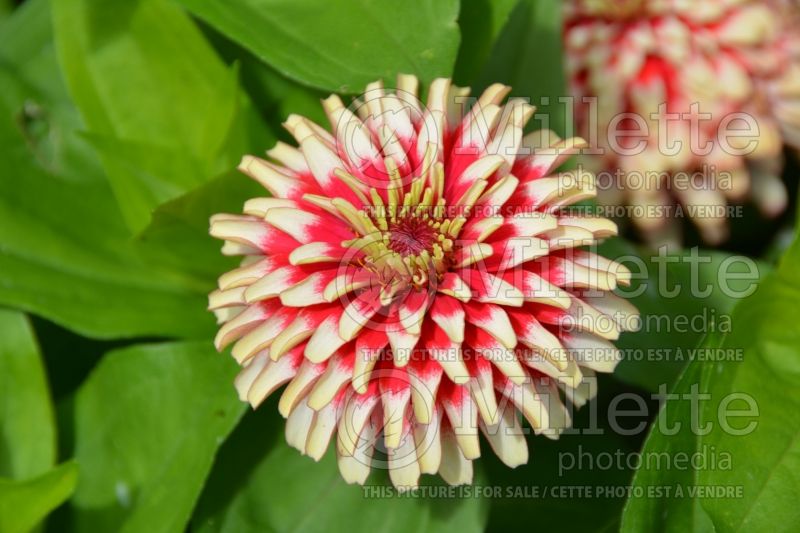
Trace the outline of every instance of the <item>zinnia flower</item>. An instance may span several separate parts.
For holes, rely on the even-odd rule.
[[[779,176],[782,169],[782,142],[800,146],[800,65],[797,18],[786,15],[798,8],[783,0],[571,0],[565,2],[565,45],[572,93],[579,97],[597,97],[597,106],[578,105],[576,117],[581,134],[597,141],[604,154],[596,160],[596,171],[608,171],[609,194],[599,194],[604,203],[640,206],[630,212],[643,236],[653,241],[675,240],[676,227],[658,206],[682,205],[708,243],[718,243],[727,238],[726,205],[751,198],[766,216],[776,216],[785,209],[788,197]],[[625,113],[637,114],[648,127],[644,149],[621,153],[609,145],[608,130],[641,130],[620,117]],[[726,137],[727,146],[720,141],[719,132],[748,128],[741,119],[751,117],[749,138]],[[623,149],[636,148],[641,138],[620,139]],[[680,141],[680,150],[663,149],[664,144]],[[668,129],[658,129],[660,120]]]
[[[510,88],[493,84],[474,102],[446,79],[435,80],[428,89],[427,106],[417,102],[417,78],[401,75],[394,91],[374,82],[351,110],[335,94],[323,102],[333,133],[299,116],[290,116],[285,125],[300,147],[278,143],[266,160],[246,155],[239,169],[262,184],[272,196],[246,201],[243,215],[214,215],[210,234],[225,241],[223,253],[246,256],[241,267],[222,276],[209,304],[223,324],[215,341],[219,350],[235,341],[231,354],[244,367],[235,383],[241,398],[256,406],[285,383],[278,408],[285,418],[288,443],[318,461],[334,439],[341,473],[348,482],[364,483],[372,465],[385,465],[395,486],[414,487],[422,473],[439,474],[451,485],[471,482],[473,460],[480,456],[479,432],[483,432],[495,453],[511,467],[527,462],[528,450],[520,412],[535,432],[554,438],[570,423],[570,408],[584,404],[594,393],[593,372],[612,372],[621,355],[611,342],[638,319],[635,308],[611,291],[631,278],[626,267],[579,248],[616,233],[615,224],[605,219],[562,214],[561,208],[596,194],[592,176],[582,171],[552,173],[568,155],[584,144],[580,139],[561,140],[549,131],[523,137],[522,130],[534,109],[520,98],[502,104]]]

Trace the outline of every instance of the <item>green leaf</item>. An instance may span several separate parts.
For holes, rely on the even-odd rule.
[[[222,449],[193,522],[193,527],[200,533],[211,533],[281,531],[325,532],[330,531],[365,532],[379,531],[405,533],[411,531],[438,531],[483,532],[486,520],[486,502],[478,498],[434,499],[387,494],[390,486],[382,473],[373,472],[369,481],[371,488],[348,485],[341,478],[332,448],[318,464],[288,446],[283,439],[284,420],[278,416],[274,398],[255,413],[249,413]]]
[[[232,383],[237,367],[229,358],[216,354],[209,343],[174,343],[148,346],[137,346],[112,352],[105,357],[77,394],[75,405],[75,458],[81,466],[81,478],[72,503],[77,531],[169,532],[182,531],[210,469],[217,449],[236,424],[244,409],[236,396]]]
[[[678,476],[685,490],[701,487],[727,487],[730,492],[688,501],[689,494],[657,503],[636,497],[628,502],[623,519],[624,530],[638,530],[652,528],[683,531],[689,525],[696,530],[737,531],[760,530],[784,530],[800,522],[800,511],[794,497],[800,490],[796,473],[800,468],[800,339],[795,318],[800,301],[800,242],[796,241],[775,272],[766,278],[753,296],[738,303],[734,310],[731,332],[720,341],[712,337],[703,347],[719,360],[693,361],[672,394],[685,394],[693,388],[708,395],[700,405],[697,427],[713,424],[706,434],[688,429],[671,436],[660,430],[659,422],[677,420],[688,425],[686,406],[675,412],[674,404],[688,402],[682,395],[665,405],[643,450],[643,455],[692,450],[717,461],[681,474],[662,468],[652,472],[639,469],[633,487],[663,486],[675,483]],[[723,454],[728,454],[728,468],[722,465]]]
[[[0,50],[0,100],[9,111],[8,117],[3,112],[3,119],[9,118],[22,137],[35,163],[50,172],[60,174],[65,180],[80,182],[99,168],[93,152],[86,143],[73,134],[73,130],[81,127],[80,119],[68,97],[58,69],[52,38],[50,4],[49,0],[29,0],[14,11],[12,16],[0,27],[0,41],[4,42]],[[12,179],[15,175],[12,168],[1,175],[2,179]]]
[[[0,23],[14,10],[14,4],[13,0],[0,0]]]
[[[668,465],[657,469],[653,467],[653,463],[644,463],[647,467],[638,469],[632,485],[636,495],[629,500],[624,509],[622,531],[641,531],[656,529],[667,531],[715,531],[699,500],[689,493],[689,488],[698,486],[698,471],[694,469],[673,468]],[[667,401],[652,429],[641,455],[647,461],[660,456],[670,458],[678,456],[693,457],[702,452],[700,439],[693,434],[691,425],[692,405],[684,395],[690,395],[693,385],[698,395],[706,395],[714,368],[713,364],[702,362],[689,365],[669,395],[681,395],[678,401]],[[677,433],[668,436],[660,432],[659,427],[679,428]],[[679,485],[682,491],[676,495]]]
[[[228,63],[236,63],[239,68],[241,84],[266,123],[275,125],[275,134],[287,142],[296,143],[289,133],[277,125],[284,123],[290,114],[299,114],[319,124],[328,124],[328,119],[320,102],[330,94],[325,91],[305,85],[283,75],[257,57],[251,50],[232,40],[214,28],[207,25],[202,25],[205,35],[218,54]]]
[[[220,253],[220,241],[208,237],[209,217],[216,213],[240,213],[246,199],[268,195],[267,191],[255,181],[234,170],[220,176],[212,180],[192,191],[159,206],[153,214],[153,221],[141,236],[142,241],[154,247],[168,249],[170,253],[164,254],[161,258],[162,264],[169,264],[194,276],[210,279],[215,279],[222,273],[236,265],[236,260]]]
[[[462,40],[455,66],[453,79],[456,83],[467,86],[471,85],[484,66],[495,43],[518,0],[462,0],[458,22],[461,30]]]
[[[549,128],[563,135],[566,130],[567,119],[564,105],[557,100],[566,95],[566,86],[561,33],[561,12],[563,8],[561,0],[521,0],[513,10],[501,32],[479,78],[478,87],[484,87],[495,82],[505,83],[513,87],[512,96],[529,97],[538,110],[527,127],[534,130]]]
[[[0,530],[4,533],[28,533],[52,511],[67,499],[74,491],[78,475],[78,466],[73,462],[67,462],[37,477],[23,481],[14,481],[0,478]]]
[[[207,336],[214,331],[213,318],[205,310],[207,292],[213,289],[215,276],[195,274],[184,266],[197,263],[198,257],[178,254],[173,243],[153,243],[142,240],[132,241],[101,167],[85,139],[75,133],[83,127],[78,114],[70,102],[60,76],[53,48],[47,0],[27,1],[0,29],[0,88],[0,142],[3,147],[3,168],[0,181],[0,269],[5,275],[0,287],[0,303],[36,313],[87,336],[104,338],[143,335],[193,337]],[[210,237],[207,246],[219,248]]]
[[[737,302],[753,292],[758,282],[771,269],[767,265],[744,256],[695,248],[678,253],[653,252],[643,247],[635,246],[621,239],[611,239],[599,248],[602,255],[619,261],[631,270],[633,278],[630,287],[620,287],[617,292],[628,298],[640,311],[642,323],[640,331],[623,334],[617,343],[625,356],[613,375],[624,381],[652,391],[656,391],[664,383],[669,389],[689,362],[693,351],[706,333],[725,333],[731,329],[731,312]]]
[[[26,176],[22,181],[0,180],[0,241],[4,242],[0,255],[0,269],[7,275],[0,288],[0,301],[39,314],[89,336],[104,337],[148,335],[204,336],[213,329],[213,321],[204,310],[205,294],[212,284],[159,265],[156,252],[147,249],[143,243],[131,243],[109,190],[104,183],[69,184],[33,166],[18,134],[0,125],[0,140],[6,148],[4,165],[14,173]]]
[[[380,78],[393,81],[397,73],[415,74],[428,83],[435,77],[451,75],[459,40],[456,22],[459,6],[457,0],[410,0],[402,3],[373,0],[313,0],[301,2],[290,0],[243,0],[236,2],[197,0],[177,0],[187,9],[254,53],[282,73],[303,83],[322,89],[341,92],[359,92],[368,83]]]
[[[238,88],[236,71],[228,68],[215,53],[186,14],[167,0],[142,0],[127,2],[122,6],[98,0],[67,0],[54,3],[54,18],[59,57],[72,95],[91,133],[90,138],[102,161],[126,221],[134,232],[141,231],[149,223],[152,210],[163,202],[175,198],[212,178],[235,163],[253,144],[248,137],[254,132],[260,145],[269,137],[265,131],[252,131],[253,121],[239,119],[239,114],[251,114],[251,106]]]
[[[792,494],[800,493],[800,482],[795,474],[800,470],[800,339],[795,318],[800,302],[800,263],[797,256],[800,252],[797,242],[794,249],[782,264],[777,274],[763,283],[754,299],[738,306],[734,316],[733,330],[722,345],[722,349],[741,349],[744,354],[744,363],[718,364],[718,375],[710,392],[717,397],[730,392],[748,394],[758,404],[757,430],[742,436],[720,431],[712,432],[704,441],[710,446],[730,450],[735,464],[747,466],[726,471],[701,471],[700,480],[704,484],[742,486],[745,498],[720,498],[703,502],[704,507],[719,530],[751,530],[756,527],[779,530],[787,525],[800,523],[800,511]],[[751,419],[745,418],[734,424],[739,427]],[[734,408],[741,408],[741,401]]]
[[[4,391],[0,397],[0,476],[18,479],[34,477],[51,468],[55,462],[56,448],[54,418],[44,367],[30,324],[22,313],[0,309],[0,390]]]

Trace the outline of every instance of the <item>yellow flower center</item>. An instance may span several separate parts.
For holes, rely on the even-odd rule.
[[[462,215],[448,218],[443,193],[444,170],[441,164],[430,165],[429,170],[412,179],[409,187],[403,188],[397,169],[390,169],[390,181],[385,202],[375,189],[370,189],[370,203],[358,214],[363,226],[368,229],[363,235],[344,244],[365,253],[361,265],[375,273],[383,285],[394,285],[399,290],[411,285],[420,289],[426,287],[431,279],[439,277],[450,268],[454,242],[466,220]]]

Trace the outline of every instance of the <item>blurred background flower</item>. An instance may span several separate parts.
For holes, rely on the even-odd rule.
[[[779,215],[787,206],[787,194],[780,178],[783,167],[783,144],[800,147],[800,63],[796,6],[787,1],[707,0],[571,0],[565,3],[565,47],[570,89],[577,98],[596,97],[592,103],[577,102],[577,129],[605,153],[585,159],[588,165],[608,173],[600,200],[609,204],[638,206],[650,209],[633,211],[633,221],[641,236],[652,243],[680,241],[680,217],[669,217],[650,207],[682,204],[707,243],[718,244],[729,236],[725,209],[701,210],[752,199],[767,218]],[[722,139],[725,131],[750,130]]]

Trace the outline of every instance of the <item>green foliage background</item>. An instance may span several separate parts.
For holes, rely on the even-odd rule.
[[[514,85],[514,95],[551,98],[550,127],[563,131],[569,120],[553,102],[564,93],[559,0],[413,0],[409,1],[345,0],[27,0],[19,6],[4,0],[0,4],[0,438],[0,533],[28,532],[52,512],[44,529],[55,532],[403,531],[469,531],[550,528],[601,531],[790,531],[800,524],[800,373],[800,340],[795,316],[800,303],[800,247],[772,237],[785,221],[735,230],[734,250],[714,252],[699,274],[712,281],[719,265],[735,251],[782,258],[774,270],[766,259],[758,268],[766,277],[755,295],[738,301],[715,290],[708,299],[658,297],[656,282],[688,284],[693,273],[684,262],[637,284],[646,289],[633,300],[643,312],[693,316],[706,311],[733,312],[733,331],[725,337],[658,333],[627,334],[620,342],[627,349],[692,348],[700,344],[744,349],[745,362],[623,362],[614,376],[602,379],[596,409],[602,414],[613,395],[629,391],[649,399],[651,420],[658,406],[648,395],[667,382],[680,392],[697,385],[717,399],[732,391],[751,393],[759,403],[758,430],[743,438],[715,430],[701,438],[688,433],[621,436],[607,429],[602,436],[565,435],[558,443],[532,437],[530,464],[510,471],[490,456],[479,461],[478,485],[557,488],[569,486],[744,485],[743,499],[562,498],[554,493],[535,498],[481,497],[445,500],[410,498],[365,499],[361,490],[341,481],[331,453],[317,465],[284,445],[281,419],[272,403],[247,414],[231,388],[237,365],[210,345],[215,327],[205,302],[218,274],[232,266],[206,234],[209,214],[237,210],[259,187],[231,170],[243,153],[260,153],[285,135],[277,127],[291,111],[322,120],[319,98],[331,91],[355,93],[377,77],[392,80],[397,72],[414,73],[424,82],[446,75],[476,91],[496,80]],[[643,446],[650,451],[694,451],[707,444],[731,451],[735,464],[731,471],[575,470],[558,475],[559,452],[634,452]],[[605,247],[610,256],[633,255],[653,266],[650,255],[620,238]],[[701,415],[712,420],[718,407],[711,401]],[[587,424],[588,410],[583,410],[575,425]],[[660,416],[687,417],[679,408]],[[385,484],[378,472],[369,483]]]

